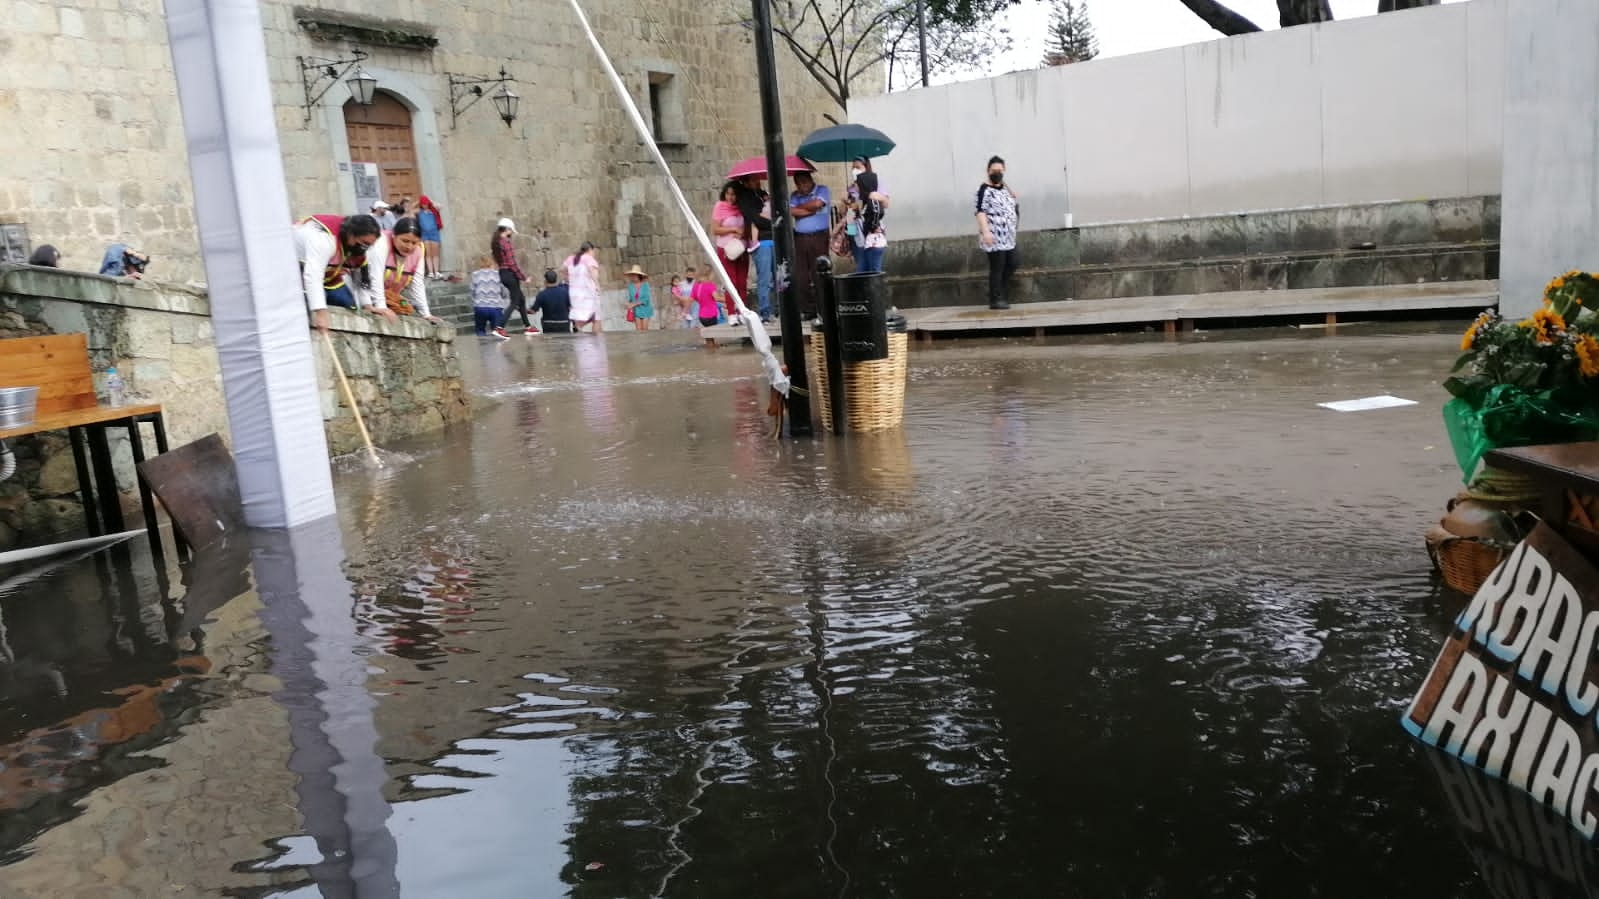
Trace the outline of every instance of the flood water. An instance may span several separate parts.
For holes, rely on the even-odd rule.
[[[382,473],[340,467],[338,532],[201,557],[196,570],[155,573],[143,548],[76,561],[0,591],[0,896],[813,897],[1487,896],[1427,761],[1396,723],[1459,605],[1433,582],[1421,537],[1460,482],[1439,420],[1440,380],[1457,351],[1452,326],[1222,333],[1174,344],[1140,338],[950,343],[913,351],[905,428],[888,436],[774,441],[753,354],[732,348],[708,354],[674,333],[462,343],[475,394],[492,403],[469,427],[400,448],[410,459]],[[1420,405],[1360,413],[1331,413],[1315,404],[1382,393],[1420,400]]]

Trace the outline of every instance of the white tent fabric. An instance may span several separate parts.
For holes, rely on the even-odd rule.
[[[195,208],[242,501],[247,522],[254,527],[288,527],[334,515],[335,509],[327,447],[296,256],[259,7],[257,0],[166,0],[166,15],[195,196]]]

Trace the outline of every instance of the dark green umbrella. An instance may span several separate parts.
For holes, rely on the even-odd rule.
[[[894,142],[881,132],[860,124],[847,123],[819,129],[806,136],[796,151],[798,155],[812,162],[847,162],[857,157],[873,158],[887,155],[895,146]]]

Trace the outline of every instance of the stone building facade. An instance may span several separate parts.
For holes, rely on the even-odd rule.
[[[469,270],[501,215],[517,220],[531,277],[545,264],[533,232],[549,229],[552,257],[564,256],[585,240],[595,243],[614,289],[623,266],[636,263],[663,275],[701,258],[644,146],[640,143],[567,2],[471,0],[452,4],[399,0],[380,5],[350,0],[305,3],[263,0],[261,7],[293,216],[357,211],[355,162],[379,163],[382,197],[427,193],[445,216],[445,267]],[[65,267],[94,270],[106,245],[124,241],[154,256],[150,276],[174,282],[203,281],[180,113],[160,0],[85,0],[81,3],[0,0],[0,55],[7,63],[0,89],[0,156],[0,223],[25,222],[32,245],[53,244],[63,252]],[[648,119],[676,176],[695,206],[707,212],[728,165],[763,148],[753,49],[737,20],[747,4],[687,0],[585,0],[584,9]],[[786,51],[779,49],[785,124],[791,143],[840,112]],[[344,72],[308,110],[301,58],[350,58],[353,46],[369,54],[362,67],[377,80],[378,101],[368,108],[351,103]],[[521,98],[518,116],[507,128],[487,96],[457,116],[453,112],[449,77],[494,78],[504,66]]]

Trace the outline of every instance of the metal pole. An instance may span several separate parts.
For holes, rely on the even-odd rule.
[[[922,87],[927,87],[929,83],[929,68],[927,44],[927,21],[925,0],[917,0],[916,9],[918,28],[919,54],[921,81]]]
[[[779,299],[783,336],[782,347],[791,387],[787,400],[790,435],[796,437],[813,435],[802,320],[797,301],[792,295],[791,267],[795,254],[779,96],[775,66],[775,48],[769,0],[752,0],[759,87],[764,129],[769,191],[773,224],[775,288]]]
[[[844,380],[842,351],[837,304],[837,288],[832,276],[832,265],[829,259],[823,258],[816,261],[820,294],[820,306],[823,322],[825,362],[828,380],[828,394],[832,427],[834,435],[844,435],[847,424],[846,394]]]

